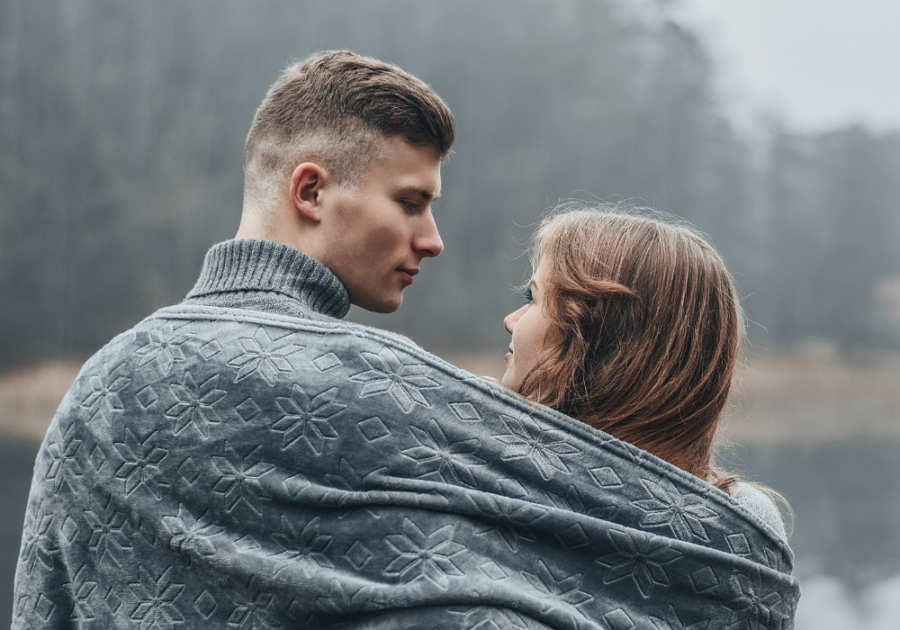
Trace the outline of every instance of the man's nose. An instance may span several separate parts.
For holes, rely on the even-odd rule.
[[[444,246],[435,222],[430,212],[426,218],[422,231],[416,237],[413,245],[414,249],[424,257],[436,257],[442,253]]]

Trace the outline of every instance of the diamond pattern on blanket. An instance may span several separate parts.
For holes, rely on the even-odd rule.
[[[242,584],[236,585],[232,592],[232,596],[236,604],[227,621],[228,627],[244,630],[261,630],[284,627],[277,619],[276,603],[272,594],[261,590],[256,576],[251,576]]]
[[[479,450],[479,439],[472,438],[450,441],[435,419],[431,419],[424,429],[414,425],[408,427],[417,445],[400,451],[402,455],[416,462],[416,476],[423,476],[435,473],[446,483],[473,487],[478,486],[473,467],[484,465],[485,461],[475,453]]]
[[[690,580],[694,590],[698,593],[703,593],[708,592],[719,584],[719,580],[711,567],[705,566],[696,570],[690,574]]]
[[[629,616],[623,609],[619,608],[605,615],[604,619],[611,630],[631,630],[635,628],[635,624]]]
[[[33,571],[37,562],[51,570],[54,566],[54,556],[59,550],[58,545],[50,535],[51,529],[57,516],[47,513],[42,501],[35,512],[29,511],[24,525],[21,558],[20,562],[29,574]]]
[[[749,555],[751,551],[746,535],[742,533],[729,534],[725,537],[729,547],[734,554],[741,556]]]
[[[264,328],[259,327],[252,337],[240,337],[238,342],[243,352],[228,361],[230,367],[238,368],[234,379],[236,383],[256,374],[270,385],[275,385],[276,379],[280,373],[290,373],[294,369],[288,358],[303,350],[304,346],[286,341],[294,335],[288,334],[273,340]]]
[[[480,564],[478,568],[488,577],[492,580],[498,581],[508,577],[508,575],[495,561],[490,561]]]
[[[74,483],[76,479],[83,476],[83,469],[78,457],[83,441],[75,438],[79,434],[73,422],[63,430],[61,424],[57,424],[52,431],[52,437],[48,445],[47,449],[52,459],[45,478],[52,480],[56,492],[60,492],[63,483]],[[79,486],[74,485],[70,490],[75,491]]]
[[[298,571],[300,576],[308,578],[321,569],[331,569],[335,566],[325,553],[332,544],[333,536],[322,532],[322,520],[318,517],[312,519],[301,528],[283,515],[281,521],[281,531],[273,534],[272,539],[277,543],[279,551],[270,556],[278,562],[272,572],[276,576],[286,569]]]
[[[95,471],[102,472],[103,467],[107,464],[109,460],[103,449],[99,444],[95,444],[90,453],[87,459],[88,462]]]
[[[708,630],[710,619],[701,619],[688,625],[677,612],[673,606],[668,606],[668,616],[664,619],[652,616],[650,616],[650,620],[655,630]]]
[[[367,441],[372,442],[388,436],[391,432],[387,426],[379,417],[375,416],[360,421],[356,424]]]
[[[159,397],[153,386],[147,385],[136,394],[136,398],[142,409],[149,409],[158,399]]]
[[[600,487],[605,489],[621,487],[623,482],[613,468],[608,466],[595,468],[588,470],[592,478]]]
[[[653,592],[654,586],[668,586],[670,582],[667,567],[682,558],[683,554],[669,546],[664,538],[648,536],[639,532],[630,533],[626,530],[609,530],[609,538],[616,552],[597,558],[597,562],[608,569],[603,582],[609,584],[622,580],[630,579],[644,598],[649,598]]]
[[[538,520],[546,516],[547,511],[527,502],[513,502],[501,497],[496,498],[486,494],[470,498],[489,520],[476,526],[474,532],[476,536],[494,533],[500,537],[506,544],[510,551],[516,552],[521,541],[535,542],[534,534],[531,528]]]
[[[372,557],[373,553],[365,544],[359,540],[355,540],[349,548],[345,556],[352,564],[358,570],[363,568]]]
[[[564,460],[580,453],[580,449],[567,442],[565,434],[561,431],[544,427],[526,416],[516,418],[502,414],[501,419],[506,429],[506,433],[496,434],[492,437],[506,446],[502,455],[503,460],[526,459],[534,465],[544,479],[549,479],[558,472],[568,473],[570,470]]]
[[[727,624],[727,628],[739,628],[752,627],[758,622],[761,627],[780,627],[783,615],[784,597],[777,589],[766,586],[763,582],[758,568],[753,568],[749,575],[735,570],[729,581],[736,596],[728,605],[730,615]]]
[[[200,346],[199,350],[202,357],[207,361],[219,354],[222,350],[222,345],[215,339],[213,339]]]
[[[695,539],[708,542],[710,540],[704,524],[718,519],[718,515],[700,496],[689,493],[681,493],[673,489],[667,491],[660,482],[641,478],[642,485],[651,498],[631,502],[644,512],[641,524],[650,527],[668,527],[679,540],[688,541]]]
[[[111,368],[103,365],[99,374],[91,376],[89,380],[91,390],[81,403],[83,408],[89,409],[91,421],[98,416],[103,419],[108,428],[113,426],[115,416],[123,411],[124,405],[119,393],[128,385],[131,379],[122,375],[126,372],[125,362],[121,362]]]
[[[330,352],[313,359],[312,364],[321,372],[326,372],[341,366],[342,362],[334,353]]]
[[[480,421],[481,417],[476,408],[472,403],[464,401],[462,402],[455,402],[449,403],[449,406],[456,416],[458,418],[464,422],[469,422]]]
[[[195,518],[184,505],[180,504],[176,515],[164,516],[162,521],[169,538],[168,544],[171,549],[183,555],[189,567],[194,557],[209,557],[216,555],[216,548],[210,539],[224,532],[224,528],[217,523],[213,514],[209,511],[204,512],[200,518]]]
[[[97,564],[102,565],[105,561],[116,567],[122,566],[132,545],[127,530],[126,515],[120,511],[111,496],[104,496],[98,493],[91,493],[89,500],[90,508],[84,511],[84,516],[91,530],[91,534],[88,543],[88,549],[94,552]]]
[[[95,619],[95,614],[90,602],[92,596],[97,587],[97,582],[88,578],[92,573],[85,564],[75,574],[71,581],[63,584],[63,587],[68,593],[74,603],[74,606],[70,618],[79,622],[87,622]]]
[[[293,384],[290,397],[276,397],[276,404],[281,413],[271,425],[273,430],[282,435],[282,448],[287,448],[300,440],[317,455],[322,455],[326,440],[333,440],[339,437],[330,420],[346,408],[346,404],[335,402],[339,392],[335,386],[310,397],[300,385]]]
[[[63,402],[39,456],[23,536],[15,597],[14,629],[76,623],[100,627],[245,629],[342,626],[383,630],[399,627],[450,630],[526,629],[691,630],[789,629],[798,594],[788,547],[715,489],[642,451],[466,375],[394,335],[343,322],[278,317],[261,312],[181,306],[161,312],[115,340],[90,360]]]
[[[363,603],[371,605],[377,602],[373,598],[369,588],[364,586],[355,588],[350,588],[341,581],[333,579],[329,582],[327,592],[317,597],[317,603],[326,613],[337,614],[356,608],[360,608]]]
[[[198,386],[188,370],[184,375],[182,382],[170,385],[170,389],[177,402],[165,412],[165,417],[174,420],[173,432],[178,435],[189,426],[193,426],[203,437],[209,437],[209,424],[217,424],[221,422],[221,417],[213,406],[223,398],[227,392],[217,388],[219,380],[219,375],[213,375]]]
[[[116,471],[115,476],[124,480],[125,496],[130,495],[142,487],[158,500],[162,498],[161,488],[169,485],[163,478],[163,473],[160,467],[161,462],[168,457],[168,450],[157,446],[159,431],[153,431],[143,439],[139,439],[135,433],[129,428],[125,428],[124,432],[125,438],[124,442],[115,442],[113,445],[123,461]]]
[[[403,582],[409,582],[417,579],[424,578],[442,588],[447,589],[449,577],[464,575],[457,564],[461,555],[465,554],[466,547],[453,540],[454,529],[452,525],[443,526],[427,535],[408,518],[403,518],[402,533],[384,536],[385,542],[396,554],[384,569],[384,573],[389,576],[398,576]]]
[[[254,419],[261,413],[261,409],[257,403],[251,398],[246,399],[235,407],[235,409],[238,414],[245,423],[250,422]]]
[[[276,467],[272,464],[262,461],[262,446],[256,446],[243,453],[237,451],[226,441],[224,448],[224,456],[212,456],[212,462],[218,477],[212,488],[215,493],[222,495],[226,510],[232,512],[236,506],[245,505],[258,515],[262,515],[262,504],[268,497],[259,480],[264,475]]]
[[[189,486],[194,484],[200,477],[202,473],[199,467],[192,457],[187,457],[178,467],[178,471],[182,477],[187,483]]]
[[[43,621],[48,621],[53,614],[56,608],[56,604],[42,594],[39,594],[35,603],[34,608],[35,611]]]
[[[205,620],[209,620],[216,610],[218,605],[215,599],[209,591],[204,588],[202,591],[193,602],[193,606],[197,611]]]
[[[403,363],[393,351],[384,347],[379,353],[361,352],[360,355],[369,369],[351,376],[351,380],[364,384],[358,395],[362,398],[388,393],[404,413],[409,413],[416,405],[429,408],[431,404],[422,392],[424,390],[437,389],[442,386],[429,375],[433,369],[423,363]]]
[[[135,340],[139,346],[134,352],[140,359],[137,366],[139,370],[154,362],[163,375],[168,375],[174,364],[185,361],[184,346],[192,339],[193,335],[189,333],[174,330],[172,323],[166,323],[162,327],[136,333]]]
[[[580,573],[567,575],[564,573],[554,572],[545,561],[539,559],[536,563],[536,571],[533,573],[522,571],[523,576],[531,587],[543,598],[547,601],[547,605],[551,607],[557,606],[560,602],[564,602],[574,607],[579,607],[591,601],[594,597],[581,589],[582,577]]]
[[[139,622],[141,630],[149,630],[153,628],[165,628],[183,622],[184,618],[179,607],[179,598],[184,590],[184,584],[176,583],[173,579],[174,570],[170,567],[166,569],[157,577],[150,571],[142,566],[138,566],[139,581],[128,584],[130,593],[138,603],[129,614],[129,618],[135,622]]]

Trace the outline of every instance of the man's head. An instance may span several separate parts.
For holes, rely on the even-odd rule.
[[[248,135],[244,156],[245,187],[244,212],[238,237],[266,238],[296,247],[329,267],[345,285],[353,303],[373,311],[391,312],[400,306],[403,288],[411,282],[422,258],[439,255],[443,247],[431,214],[431,203],[440,191],[440,160],[449,152],[455,134],[453,116],[438,95],[422,81],[391,65],[345,51],[317,54],[284,70],[259,107]]]

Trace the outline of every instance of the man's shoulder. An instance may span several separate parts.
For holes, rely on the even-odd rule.
[[[188,365],[200,362],[221,370],[237,370],[235,377],[240,379],[246,366],[264,364],[276,367],[281,373],[303,370],[310,364],[320,370],[336,367],[338,358],[352,354],[362,358],[378,355],[390,362],[398,356],[403,363],[416,362],[437,363],[446,368],[457,370],[404,335],[370,326],[329,317],[295,317],[243,309],[180,304],[160,309],[112,339],[87,360],[80,375],[85,379],[100,373],[132,374],[138,372],[153,372],[159,377],[177,372]]]
[[[221,371],[236,371],[233,377],[239,381],[252,366],[265,366],[280,373],[305,372],[311,367],[320,372],[332,369],[351,357],[361,359],[363,364],[380,363],[394,364],[427,363],[454,373],[463,372],[425,350],[405,335],[370,326],[329,317],[295,317],[244,309],[181,304],[162,308],[112,340],[88,362],[98,364],[123,363],[123,369],[133,372],[151,370],[163,375],[198,362],[215,367]]]

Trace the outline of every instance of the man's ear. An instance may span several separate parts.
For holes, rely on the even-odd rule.
[[[297,166],[291,175],[290,188],[290,199],[293,207],[300,216],[310,221],[317,223],[321,220],[322,193],[327,181],[327,172],[317,164],[310,162],[304,162]]]

